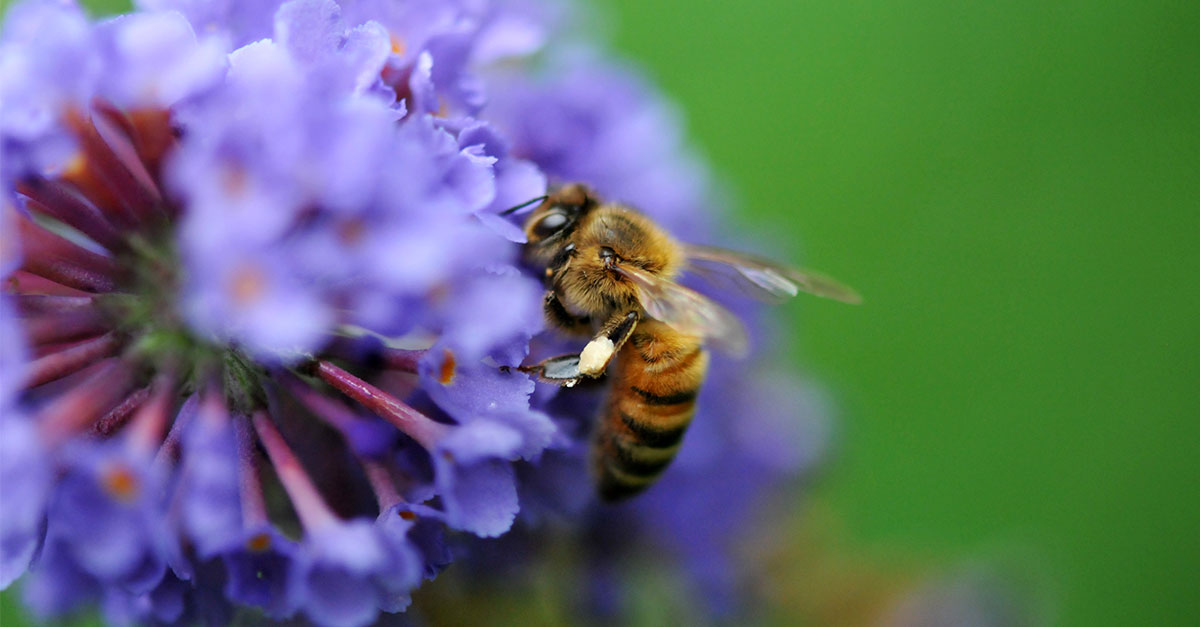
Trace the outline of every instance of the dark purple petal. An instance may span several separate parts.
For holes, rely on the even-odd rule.
[[[587,506],[593,502],[595,490],[592,477],[586,464],[587,446],[581,443],[576,445],[574,450],[547,450],[533,463],[520,463],[515,466],[518,479],[518,489],[521,505],[521,519],[536,527],[546,519],[575,520],[582,514]]]
[[[225,547],[220,556],[229,576],[224,591],[226,596],[233,601],[261,608],[269,616],[277,619],[289,616],[299,607],[300,599],[301,581],[306,572],[306,561],[299,546],[270,527],[245,530],[237,541]]]
[[[312,562],[305,578],[303,601],[305,612],[318,623],[339,626],[352,627],[369,623],[378,615],[382,591],[377,582],[380,577],[389,576],[394,566],[393,560],[394,554],[372,524],[361,520],[324,527],[309,534],[308,547]]]
[[[517,430],[489,420],[480,420],[456,428],[443,438],[433,456],[435,468],[435,483],[442,497],[448,524],[452,527],[471,532],[484,537],[495,537],[509,530],[519,508],[512,465],[507,460],[514,458],[522,446],[522,436]]]
[[[50,540],[42,550],[39,558],[22,587],[22,596],[25,604],[34,616],[43,620],[68,613],[98,598],[102,589],[100,582],[88,574],[76,564],[62,543]]]
[[[186,595],[190,588],[187,582],[181,580],[169,572],[156,587],[149,593],[150,611],[155,619],[164,623],[173,623],[179,620],[185,611]]]
[[[529,409],[529,396],[536,386],[523,372],[507,371],[481,363],[459,363],[453,352],[435,345],[420,362],[420,371],[423,388],[440,408],[464,426],[484,421],[491,425],[480,427],[496,434],[514,432],[520,438],[515,448],[510,451],[502,446],[489,448],[487,453],[510,459],[517,457],[532,458],[548,447],[558,429],[545,413]],[[464,447],[470,440],[468,430],[454,440],[456,447]],[[456,458],[462,453],[473,455],[460,448]]]
[[[180,479],[176,489],[180,493],[182,525],[202,559],[210,557],[242,532],[242,514],[240,504],[238,451],[235,433],[225,409],[218,403],[206,401],[201,403],[197,413],[183,437],[182,444],[183,460]]]
[[[161,551],[164,529],[157,507],[157,496],[160,484],[151,471],[147,460],[130,455],[127,450],[111,446],[76,446],[68,458],[68,470],[59,483],[49,507],[50,524],[48,534],[62,541],[62,546],[79,566],[98,579],[120,582],[139,591],[147,591],[158,581],[166,567]]]
[[[479,362],[461,361],[454,351],[435,345],[421,360],[419,364],[422,386],[436,403],[453,418],[465,423],[488,415],[524,411],[529,409],[529,397],[535,387],[534,382],[524,373],[513,371],[503,371],[499,368]]]
[[[423,576],[431,579],[448,565],[452,558],[443,533],[445,517],[443,513],[429,507],[401,502],[382,512],[376,522],[381,535],[397,552],[395,572],[390,575],[391,581],[388,589],[394,594],[401,592],[405,594],[420,583]]]

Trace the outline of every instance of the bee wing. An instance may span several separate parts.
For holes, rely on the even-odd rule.
[[[686,253],[691,269],[704,270],[694,262],[730,269],[734,271],[731,275],[737,283],[755,297],[770,302],[777,302],[794,296],[801,291],[851,304],[860,304],[862,300],[860,295],[853,289],[823,274],[779,263],[766,259],[734,251],[713,247],[697,245],[686,245]]]
[[[640,302],[649,316],[665,323],[683,333],[708,339],[727,352],[736,356],[744,356],[747,350],[748,340],[744,326],[736,315],[704,296],[672,281],[633,266],[615,264],[613,268],[638,288]]]

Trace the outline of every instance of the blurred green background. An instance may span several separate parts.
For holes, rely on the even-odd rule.
[[[819,489],[853,542],[881,555],[905,553],[947,560],[1016,558],[1048,584],[1055,625],[1194,625],[1200,613],[1200,176],[1200,3],[1193,1],[1002,1],[761,0],[747,4],[700,0],[608,0],[617,46],[641,62],[685,108],[693,136],[735,187],[744,204],[744,223],[788,232],[794,257],[857,286],[868,301],[861,309],[809,300],[793,307],[797,362],[831,385],[841,408],[838,456]]]
[[[692,137],[741,198],[745,226],[777,232],[793,257],[859,287],[868,301],[861,309],[813,300],[791,306],[797,363],[828,384],[840,408],[837,455],[817,491],[855,551],[885,560],[900,555],[950,565],[962,560],[1016,559],[1044,585],[1055,625],[1192,625],[1200,613],[1200,151],[1200,4],[1192,0],[997,2],[855,0],[722,2],[707,0],[595,0],[616,47],[642,64],[686,112]],[[17,619],[10,602],[0,615],[7,626]]]

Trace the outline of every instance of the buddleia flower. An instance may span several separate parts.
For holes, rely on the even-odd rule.
[[[797,428],[777,396],[750,386],[752,365],[716,360],[695,430],[677,463],[641,502],[613,510],[592,498],[582,457],[599,395],[545,388],[514,367],[563,342],[542,320],[540,277],[520,263],[521,221],[504,210],[544,195],[550,185],[580,180],[641,207],[684,238],[713,239],[716,214],[704,168],[682,146],[673,112],[633,71],[552,44],[569,22],[557,5],[528,2],[390,2],[314,0],[227,2],[145,0],[137,12],[96,22],[71,2],[22,2],[9,9],[0,40],[1,225],[0,364],[0,588],[19,580],[29,610],[42,619],[97,605],[112,622],[227,622],[240,612],[333,625],[368,625],[382,612],[405,612],[423,581],[436,577],[473,544],[519,532],[534,535],[550,517],[589,529],[617,516],[641,534],[663,524],[683,525],[676,553],[703,581],[720,586],[739,578],[726,546],[753,512],[762,487],[806,467],[820,437],[801,433],[785,447],[772,434]],[[742,456],[719,501],[702,487],[718,459]],[[542,75],[531,60],[534,52],[557,61]],[[725,301],[754,321],[756,309],[741,301]]]

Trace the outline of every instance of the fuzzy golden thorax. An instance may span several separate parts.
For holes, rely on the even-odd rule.
[[[549,197],[527,220],[525,229],[529,242],[525,256],[530,262],[544,268],[547,285],[572,313],[600,321],[617,311],[639,310],[637,287],[606,265],[606,255],[616,255],[616,263],[636,267],[671,280],[680,272],[684,257],[681,246],[648,217],[632,209],[614,204],[601,204],[582,186],[572,185],[560,189]]]
[[[575,246],[574,253],[563,269],[555,274],[553,286],[566,307],[597,319],[603,319],[617,310],[640,309],[637,288],[606,265],[605,255],[611,250],[619,264],[631,265],[671,279],[678,273],[682,258],[679,246],[649,219],[630,209],[608,205],[598,208],[585,215],[570,239]]]

